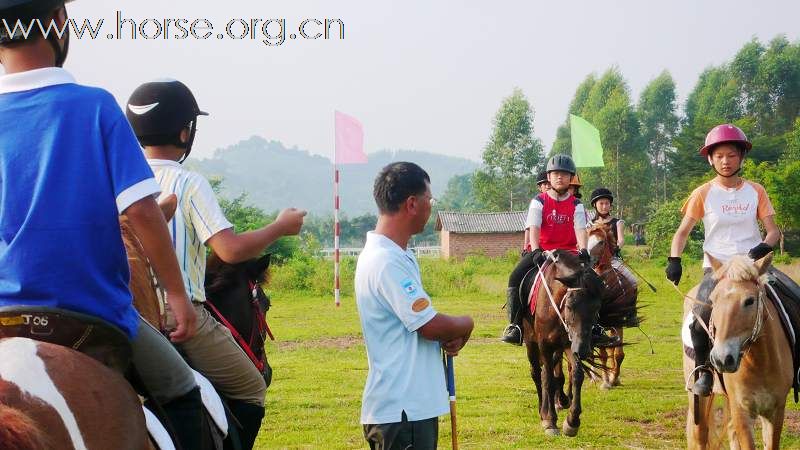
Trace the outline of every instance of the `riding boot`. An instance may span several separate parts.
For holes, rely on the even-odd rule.
[[[592,345],[595,347],[611,347],[616,346],[620,344],[620,340],[619,336],[611,336],[605,333],[605,329],[601,326],[595,323],[592,328]]]
[[[713,376],[709,366],[709,358],[711,347],[708,336],[703,328],[695,320],[690,327],[690,332],[695,355],[695,365],[698,376],[691,390],[696,395],[704,397],[710,395],[713,387]]]
[[[522,331],[519,323],[520,319],[522,306],[520,301],[518,288],[514,287],[507,287],[507,301],[506,306],[510,324],[505,329],[501,338],[501,341],[515,345],[522,345]]]
[[[253,448],[255,441],[260,429],[265,412],[265,407],[239,400],[228,400],[229,407],[241,427],[238,431],[239,438],[242,450],[250,450]]]
[[[179,440],[180,447],[184,450],[200,450],[208,447],[210,437],[207,435],[208,431],[204,426],[203,411],[203,406],[199,387],[196,387],[187,393],[163,405],[163,408]]]

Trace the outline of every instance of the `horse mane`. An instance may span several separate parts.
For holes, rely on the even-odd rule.
[[[45,443],[42,432],[36,424],[36,423],[19,410],[5,406],[0,404],[0,442],[4,450],[45,450],[49,447]]]
[[[254,281],[258,284],[264,284],[267,280],[267,270],[260,270],[256,268],[258,259],[249,260],[238,264],[231,264],[223,262],[216,254],[210,254],[205,279],[205,288],[206,292],[218,292],[226,289],[235,284],[238,273],[245,272]]]
[[[761,276],[758,269],[749,258],[739,255],[734,256],[720,267],[714,274],[716,279],[720,280],[724,278],[734,281],[750,281],[762,284]]]

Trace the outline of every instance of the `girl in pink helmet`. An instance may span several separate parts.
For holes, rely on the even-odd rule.
[[[706,158],[716,173],[716,177],[695,189],[681,208],[683,219],[673,238],[665,276],[677,286],[682,274],[681,257],[690,232],[697,222],[702,220],[705,228],[704,253],[724,262],[736,255],[747,255],[755,261],[769,254],[781,236],[774,220],[775,212],[764,188],[759,184],[742,178],[739,174],[744,159],[752,145],[742,130],[731,124],[723,124],[715,127],[707,134],[704,145],[700,150],[700,155]],[[698,376],[691,392],[705,397],[710,394],[713,384],[712,372],[707,368],[711,344],[701,325],[695,320],[690,327]],[[697,297],[703,303],[694,305],[694,313],[707,323],[711,312],[709,296],[716,282],[713,278],[710,261],[706,255],[703,262],[704,274]],[[759,226],[759,220],[767,232],[763,238]]]

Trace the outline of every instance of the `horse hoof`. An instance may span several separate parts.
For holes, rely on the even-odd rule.
[[[544,431],[546,436],[550,436],[555,437],[560,435],[560,430],[557,428],[546,428]]]
[[[570,426],[567,420],[568,419],[565,419],[562,425],[562,430],[565,436],[572,437],[573,437],[577,436],[579,429],[578,427],[574,427]]]
[[[605,390],[609,390],[614,386],[613,384],[606,381],[604,381],[601,386],[601,389]]]
[[[560,404],[561,403],[556,402],[555,407],[556,411],[561,411],[565,409],[567,409]]]

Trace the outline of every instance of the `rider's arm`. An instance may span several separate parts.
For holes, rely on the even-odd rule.
[[[586,249],[588,240],[587,224],[588,220],[584,205],[576,200],[575,210],[573,219],[576,238],[577,242],[578,250]]]
[[[774,215],[770,215],[761,219],[763,225],[766,231],[766,235],[764,238],[764,242],[774,248],[778,243],[780,239],[781,233],[779,229],[774,220]]]
[[[689,234],[694,226],[697,222],[697,220],[686,215],[683,218],[681,223],[672,240],[670,254],[671,257],[680,257],[685,247]]]
[[[523,249],[525,249],[529,243],[530,229],[528,228],[526,228],[524,234]]]
[[[540,248],[540,243],[539,245],[540,237],[540,227],[536,226],[532,226],[530,229],[529,243],[532,249]]]
[[[217,232],[206,243],[221,259],[227,263],[233,264],[241,262],[257,257],[270,245],[283,236],[295,235],[299,233],[303,223],[303,217],[307,215],[305,211],[290,208],[282,210],[274,222],[259,229],[238,234],[230,228]]]
[[[542,220],[542,211],[543,205],[538,196],[531,200],[525,224],[529,231],[529,232],[526,236],[526,244],[530,245],[530,249],[534,250],[540,247],[540,231]]]
[[[576,236],[578,249],[581,250],[586,249],[588,240],[588,234],[586,228],[575,228],[575,232]]]
[[[136,235],[140,241],[145,254],[150,262],[160,283],[166,291],[168,302],[177,322],[177,328],[171,335],[172,341],[179,342],[189,339],[196,333],[196,315],[187,296],[167,225],[161,210],[152,196],[148,196],[135,202],[125,209],[122,214],[126,216]]]
[[[624,244],[624,223],[622,220],[618,220],[616,225],[617,229],[618,242],[617,243],[618,248],[622,248]]]

